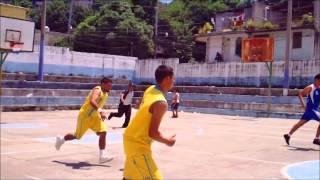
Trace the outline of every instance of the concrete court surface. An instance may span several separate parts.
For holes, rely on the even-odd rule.
[[[287,179],[286,166],[306,161],[315,161],[315,165],[319,165],[319,146],[313,145],[312,142],[319,122],[311,121],[295,133],[291,140],[292,147],[285,145],[282,135],[290,129],[296,120],[231,116],[180,112],[179,118],[171,119],[171,112],[167,112],[161,128],[166,135],[177,134],[175,147],[171,147],[155,142],[153,148],[154,157],[165,179]],[[36,112],[1,112],[1,179],[31,179],[35,180],[46,179],[121,179],[124,161],[121,136],[123,129],[117,127],[122,125],[124,118],[115,118],[106,122],[109,128],[107,149],[108,153],[113,155],[114,160],[103,165],[98,164],[98,153],[97,138],[90,129],[82,141],[69,142],[63,145],[60,151],[56,151],[54,147],[55,136],[74,131],[78,111],[38,111]],[[303,179],[319,177],[314,171],[311,177],[310,172],[306,172]]]

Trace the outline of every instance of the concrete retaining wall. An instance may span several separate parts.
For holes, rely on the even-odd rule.
[[[227,86],[250,87],[268,87],[268,79],[269,73],[265,63],[226,63],[204,64],[178,64],[178,59],[171,59],[166,61],[162,60],[157,61],[143,60],[139,60],[136,67],[135,76],[135,83],[150,83],[154,82],[154,71],[156,67],[162,64],[172,65],[176,76],[176,84],[181,85],[204,85]],[[313,82],[313,78],[315,74],[320,73],[320,61],[311,61],[308,60],[304,61],[292,61],[289,68],[290,84],[291,87],[303,87]],[[273,87],[282,87],[284,74],[284,62],[273,62],[273,76],[272,83]]]
[[[154,72],[157,67],[162,64],[167,64],[174,68],[176,79],[176,85],[201,85],[251,87],[268,87],[268,70],[265,63],[242,63],[238,62],[226,63],[204,64],[179,64],[179,59],[152,59],[138,60],[134,57],[118,56],[101,54],[77,52],[71,51],[67,48],[51,47],[47,46],[45,50],[44,70],[44,74],[65,75],[88,76],[92,77],[107,76],[117,78],[125,78],[133,81],[137,84],[149,84],[154,83]],[[299,61],[291,61],[289,70],[290,84],[292,88],[301,88],[313,82],[313,78],[315,74],[320,73],[320,60],[313,61],[307,60]],[[34,53],[26,53],[14,54],[10,53],[3,66],[3,70],[8,72],[38,73],[38,46],[36,46]],[[273,62],[273,79],[272,81],[273,87],[282,87],[284,74],[284,62]]]
[[[45,46],[44,65],[44,74],[67,75],[98,76],[120,77],[132,80],[135,68],[136,57],[119,56],[102,54],[92,53],[87,53],[71,51],[67,48],[56,47],[50,46]],[[20,54],[10,53],[8,56],[3,66],[3,70],[7,72],[15,72],[34,73],[38,73],[39,53],[39,46],[35,46],[35,49],[33,53],[18,53]]]

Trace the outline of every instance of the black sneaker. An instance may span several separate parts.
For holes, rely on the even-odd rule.
[[[320,139],[314,139],[313,142],[313,144],[318,145],[320,145]]]
[[[288,146],[289,144],[290,146],[290,141],[289,143],[290,139],[290,136],[288,134],[284,134],[284,136],[283,136]]]
[[[109,121],[112,117],[113,116],[111,112],[108,117],[108,119]]]

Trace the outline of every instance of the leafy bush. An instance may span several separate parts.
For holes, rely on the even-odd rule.
[[[64,38],[61,38],[57,39],[57,41],[53,44],[54,46],[63,47],[72,47],[72,39],[68,37]]]

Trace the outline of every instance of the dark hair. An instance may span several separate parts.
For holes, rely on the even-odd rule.
[[[316,80],[320,80],[320,73],[319,73],[313,78]]]
[[[155,74],[155,78],[157,82],[157,83],[161,83],[165,77],[169,76],[173,76],[174,72],[173,74],[173,68],[169,66],[165,65],[161,65],[156,69]]]
[[[108,78],[104,77],[101,79],[101,84],[106,83],[112,83],[112,80]]]

